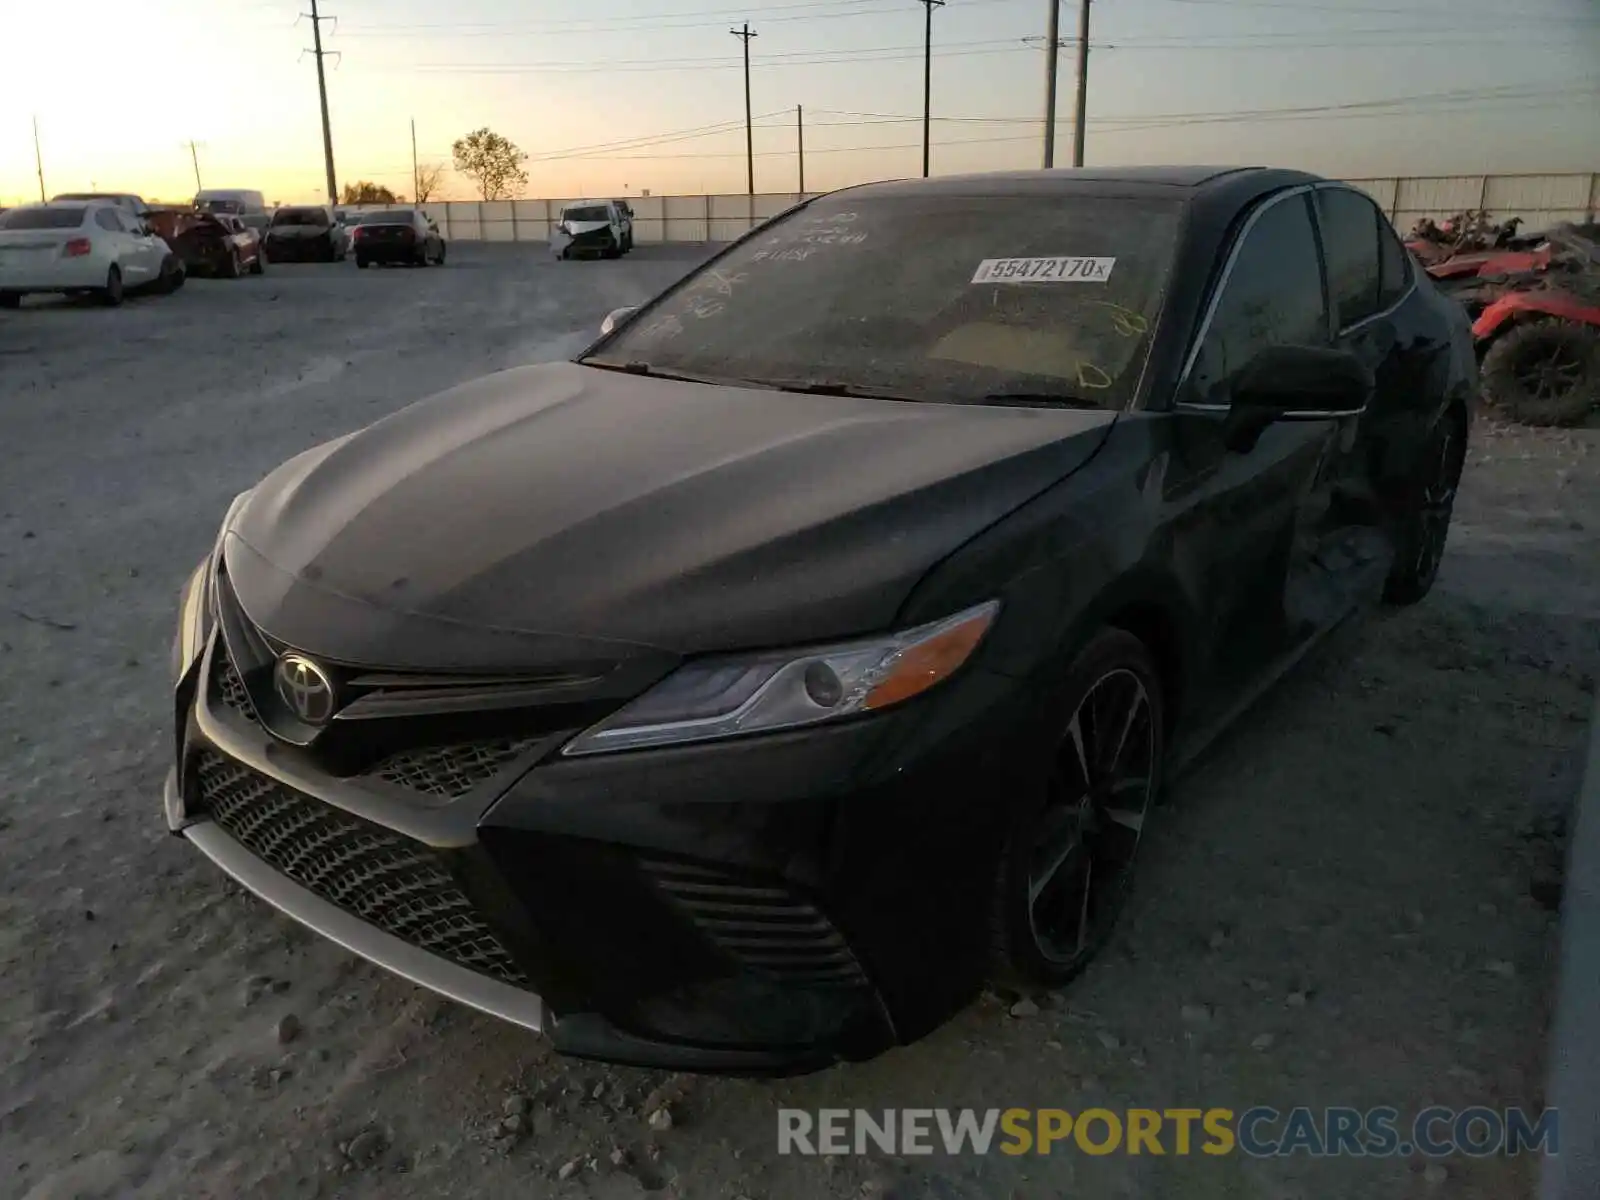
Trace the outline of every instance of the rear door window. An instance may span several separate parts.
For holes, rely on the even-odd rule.
[[[1348,188],[1329,187],[1316,190],[1318,216],[1330,292],[1340,329],[1347,328],[1380,311],[1380,270],[1376,207],[1364,196]]]

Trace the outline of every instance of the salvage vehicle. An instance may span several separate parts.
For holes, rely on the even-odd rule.
[[[152,210],[147,219],[149,225],[180,257],[189,273],[238,279],[246,270],[259,276],[265,271],[266,260],[260,236],[243,222],[242,217],[231,214],[176,209]]]
[[[1504,278],[1498,285],[1486,284],[1476,298],[1474,332],[1482,362],[1485,401],[1519,422],[1537,426],[1575,426],[1600,409],[1600,229],[1565,225],[1548,234],[1551,254],[1537,276],[1531,272]]]
[[[150,211],[151,206],[140,196],[130,193],[92,192],[63,193],[51,198],[51,203],[60,202],[71,202],[106,201],[142,217]]]
[[[417,209],[388,209],[365,212],[351,231],[353,248],[358,268],[365,268],[371,264],[400,264],[426,267],[432,263],[444,264],[446,256],[446,246],[436,224]]]
[[[550,239],[550,247],[554,256],[562,260],[585,255],[613,258],[622,257],[632,246],[632,219],[625,216],[615,200],[591,200],[563,206]]]
[[[98,296],[107,306],[119,306],[130,289],[170,293],[183,285],[186,273],[182,260],[131,209],[101,200],[53,202],[20,206],[0,215],[0,308],[17,308],[24,294],[54,293]]]
[[[275,262],[336,262],[345,260],[349,245],[348,231],[336,220],[332,206],[290,206],[276,209],[266,230],[265,245],[268,258]]]
[[[862,185],[804,201],[732,244],[641,308],[611,315],[608,331],[572,361],[518,368],[472,381],[292,458],[235,499],[183,592],[173,650],[175,761],[163,791],[167,826],[281,911],[411,981],[548,1036],[567,1054],[676,1069],[777,1074],[867,1058],[928,1034],[997,977],[1026,987],[1065,984],[1111,936],[1161,784],[1347,615],[1373,602],[1416,603],[1432,587],[1447,535],[1478,383],[1466,316],[1425,278],[1365,193],[1297,171],[1178,167],[1005,173]]]

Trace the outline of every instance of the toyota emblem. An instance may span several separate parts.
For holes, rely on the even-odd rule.
[[[312,725],[322,725],[331,718],[336,708],[335,690],[331,679],[318,664],[306,656],[296,653],[289,653],[280,657],[275,667],[274,680],[277,695],[300,721]]]

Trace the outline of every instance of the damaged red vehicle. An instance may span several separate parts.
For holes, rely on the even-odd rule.
[[[1482,387],[1487,401],[1521,423],[1543,426],[1578,426],[1600,408],[1600,226],[1563,226],[1549,234],[1548,258],[1542,267],[1486,285],[1472,298],[1476,303],[1474,334],[1481,362]]]
[[[235,215],[182,209],[169,209],[149,213],[147,220],[153,230],[167,242],[184,263],[189,273],[237,278],[246,271],[258,275],[265,272],[266,257],[260,235]]]

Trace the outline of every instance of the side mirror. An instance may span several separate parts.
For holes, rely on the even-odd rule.
[[[1248,450],[1268,425],[1285,420],[1319,420],[1353,414],[1366,406],[1375,388],[1374,374],[1359,358],[1347,351],[1303,346],[1270,346],[1257,353],[1237,374],[1230,390],[1230,410],[1225,438],[1230,448]]]
[[[600,332],[602,337],[608,335],[637,310],[638,306],[630,306],[617,309],[608,314],[602,323]]]

